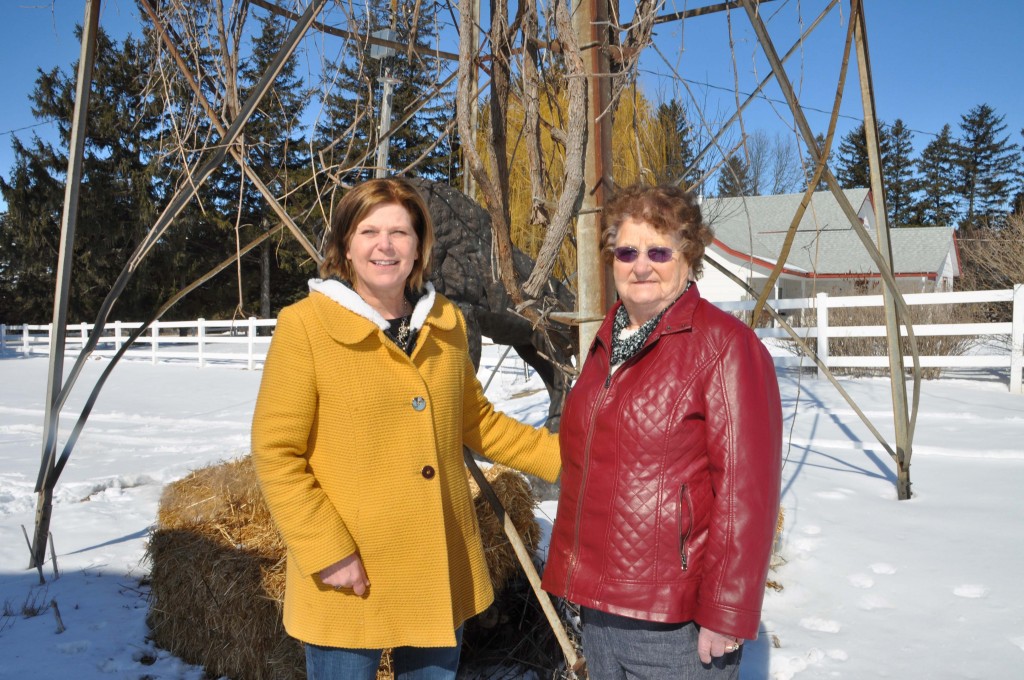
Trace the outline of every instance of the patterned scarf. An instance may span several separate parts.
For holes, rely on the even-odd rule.
[[[629,319],[624,305],[619,307],[614,318],[611,338],[612,342],[612,349],[610,365],[614,366],[623,363],[637,353],[643,346],[665,313],[689,288],[693,281],[689,281],[683,293],[657,315],[643,324],[634,332],[623,337],[623,331],[629,324]]]

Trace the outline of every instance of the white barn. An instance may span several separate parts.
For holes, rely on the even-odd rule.
[[[836,295],[879,293],[881,280],[878,269],[831,192],[815,192],[799,226],[771,299],[811,297],[820,292]],[[804,194],[705,199],[702,206],[703,219],[715,230],[715,240],[706,252],[706,259],[715,260],[759,292],[779,258],[787,232]],[[953,227],[902,227],[889,229],[893,258],[894,275],[903,293],[951,290],[954,277],[960,276],[960,261]],[[746,292],[709,263],[705,263],[703,277],[699,283],[702,296],[714,302],[748,299]],[[844,192],[870,234],[877,240],[871,193],[868,189],[849,189]]]

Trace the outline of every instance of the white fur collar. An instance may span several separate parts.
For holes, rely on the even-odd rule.
[[[308,284],[310,290],[325,295],[350,311],[374,323],[382,330],[389,329],[389,322],[375,309],[366,302],[351,288],[337,280],[331,279],[309,279]],[[425,294],[417,301],[411,317],[410,325],[412,329],[417,330],[421,329],[434,303],[435,297],[435,289],[432,283],[427,282],[425,286]]]

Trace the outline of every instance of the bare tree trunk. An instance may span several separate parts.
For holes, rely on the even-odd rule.
[[[559,33],[565,67],[568,96],[568,116],[565,146],[565,179],[553,219],[538,255],[536,264],[524,288],[526,295],[533,299],[539,298],[551,275],[563,242],[570,231],[583,198],[585,161],[588,128],[587,113],[589,109],[584,63],[567,8],[563,3],[554,3],[555,23]]]
[[[260,317],[264,319],[271,318],[271,298],[270,291],[271,253],[272,243],[270,239],[266,239],[261,247],[261,277],[260,300]],[[269,232],[270,227],[265,218],[261,224],[261,231],[265,234]]]
[[[528,157],[530,189],[530,207],[529,218],[532,227],[543,233],[547,231],[550,221],[546,203],[546,194],[544,182],[546,175],[542,150],[540,130],[540,110],[539,94],[541,85],[538,67],[540,57],[537,47],[539,24],[535,0],[528,0],[520,6],[524,50],[523,71],[523,92],[524,126],[523,135]]]
[[[508,38],[507,5],[504,0],[493,0],[492,5],[492,59],[491,133],[488,138],[492,170],[488,172],[476,147],[476,142],[470,122],[471,101],[475,94],[472,78],[476,56],[470,28],[464,22],[460,30],[460,53],[457,95],[457,113],[459,132],[469,169],[481,190],[491,221],[499,278],[514,304],[518,306],[523,300],[513,263],[508,202],[508,172],[505,131],[509,77],[510,46]],[[462,17],[472,17],[471,0],[459,0],[459,10]]]

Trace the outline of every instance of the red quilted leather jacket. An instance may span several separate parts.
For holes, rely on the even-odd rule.
[[[610,337],[615,308],[608,314],[586,358],[581,375],[568,395],[559,430],[563,465],[560,496],[542,583],[546,591],[581,605],[629,617],[660,622],[695,622],[718,632],[747,639],[756,639],[779,502],[782,434],[779,390],[771,357],[749,327],[700,298],[693,285],[664,315],[642,349],[612,374],[609,369]]]

